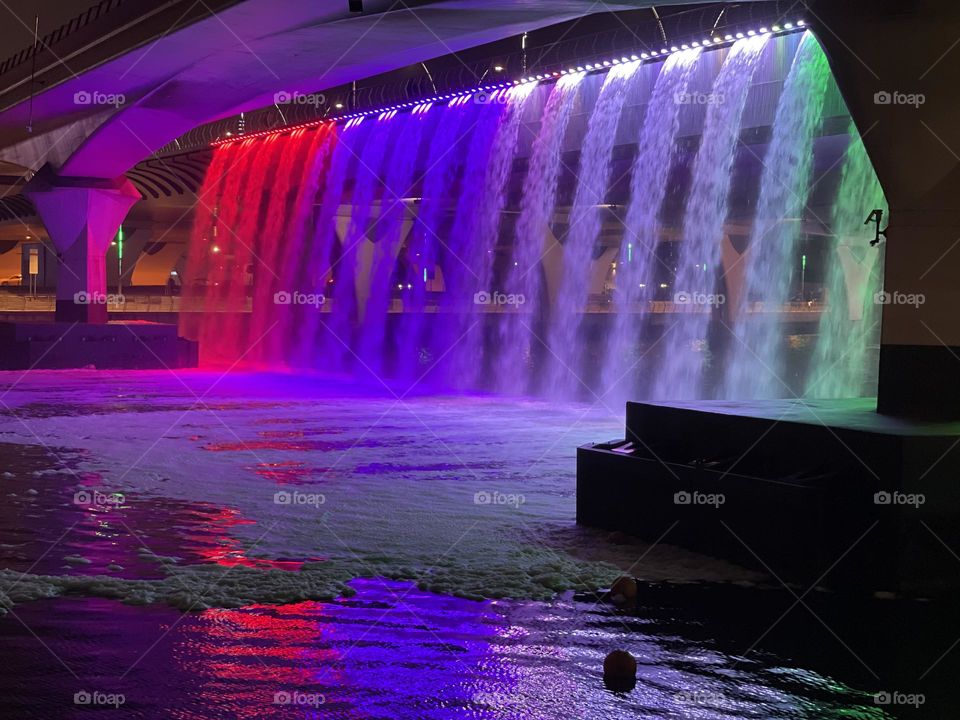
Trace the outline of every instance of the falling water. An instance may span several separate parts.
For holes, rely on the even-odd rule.
[[[582,382],[578,336],[588,296],[589,271],[602,223],[601,208],[605,203],[610,175],[611,157],[621,112],[631,80],[638,75],[639,61],[615,66],[607,75],[592,113],[581,149],[577,184],[569,219],[569,228],[563,242],[563,272],[556,298],[551,309],[549,344],[552,360],[549,364],[547,388],[553,393],[567,396],[579,393]]]
[[[638,149],[631,171],[630,199],[625,220],[625,232],[616,269],[616,316],[609,342],[609,355],[603,371],[603,395],[620,400],[630,396],[634,386],[635,368],[640,362],[637,351],[638,339],[643,329],[643,312],[650,295],[645,288],[650,287],[659,235],[658,215],[666,192],[672,157],[680,124],[680,113],[692,73],[700,56],[700,50],[689,50],[671,55],[664,64],[655,84],[638,140]]]
[[[412,290],[404,297],[404,311],[409,313],[404,329],[397,339],[398,349],[398,365],[397,374],[409,383],[417,382],[421,374],[430,368],[427,305],[431,290],[439,287],[441,279],[438,270],[438,261],[443,244],[445,213],[449,204],[449,191],[463,162],[474,121],[462,108],[462,104],[453,104],[442,112],[430,143],[423,178],[423,191],[412,241],[407,248],[407,260],[417,271]],[[465,116],[472,119],[464,124]]]
[[[814,36],[806,31],[799,45],[778,104],[772,138],[764,162],[758,207],[748,250],[743,260],[746,264],[743,289],[736,307],[731,303],[728,307],[734,315],[733,333],[735,337],[726,368],[724,398],[773,398],[793,394],[786,379],[785,352],[780,311],[790,300],[796,265],[800,262],[798,245],[802,232],[803,215],[811,187],[814,139],[820,124],[830,74],[827,60]]]
[[[673,286],[675,305],[685,311],[663,340],[665,361],[660,366],[652,393],[656,398],[674,400],[693,399],[701,396],[704,365],[704,348],[717,293],[717,272],[727,211],[732,166],[739,139],[739,129],[753,75],[768,37],[758,36],[737,41],[729,52],[713,86],[700,145],[693,165],[693,183],[686,206],[680,255]]]
[[[320,197],[320,204],[313,233],[307,233],[308,248],[304,251],[303,283],[306,288],[323,288],[325,306],[332,304],[332,282],[337,260],[337,251],[340,246],[338,219],[345,191],[345,184],[351,167],[356,165],[369,129],[370,123],[351,122],[341,129],[331,155]],[[340,370],[330,360],[331,356],[339,356],[344,346],[330,332],[329,314],[315,311],[303,315],[300,330],[300,337],[292,343],[292,361],[306,366],[319,365],[329,371]],[[313,196],[303,198],[312,206]]]
[[[249,349],[246,343],[247,313],[251,300],[250,295],[254,274],[275,272],[273,268],[266,265],[259,256],[256,248],[264,214],[265,188],[276,182],[275,171],[278,159],[287,143],[281,142],[279,137],[274,137],[253,151],[254,156],[246,182],[243,200],[246,206],[238,216],[232,230],[229,245],[232,271],[223,279],[227,310],[218,326],[218,354],[226,360],[245,357]]]
[[[420,384],[579,396],[581,379],[597,384],[598,397],[692,398],[702,394],[707,340],[719,335],[720,317],[695,296],[724,292],[718,266],[731,194],[742,204],[741,170],[734,168],[744,109],[766,38],[735,42],[722,63],[705,63],[708,50],[681,51],[640,73],[638,63],[618,62],[605,74],[566,74],[554,83],[527,83],[493,92],[459,96],[442,105],[423,105],[266,138],[245,139],[217,148],[203,186],[185,277],[183,329],[201,342],[203,362],[303,365],[362,378],[403,379],[405,393]],[[824,58],[812,36],[801,39],[779,100],[760,188],[750,250],[742,257],[747,289],[725,307],[745,344],[728,356],[723,393],[771,395],[746,350],[778,369],[787,350],[775,313],[755,313],[751,299],[777,306],[788,296],[810,181],[813,140],[818,130],[828,78]],[[869,248],[862,217],[884,201],[862,146],[856,138],[849,145],[833,217],[836,242],[824,261],[828,306],[810,365],[807,394],[831,397],[869,393],[879,307],[870,301],[879,284],[880,251]],[[680,129],[695,126],[698,107],[681,99],[717,66],[687,192]],[[565,236],[552,243],[558,202],[567,192],[563,148],[580,145]],[[675,248],[678,254],[670,292],[695,302],[664,303],[647,290],[660,283],[660,266]],[[638,148],[623,182],[614,177],[616,137],[628,128]],[[685,196],[683,243],[659,247],[665,223]],[[624,235],[609,244],[601,233],[608,202],[624,206]],[[608,270],[616,242],[620,252],[603,292],[614,286],[611,304],[592,302],[591,288]],[[580,125],[572,123],[581,97],[598,97]],[[763,63],[765,87],[774,87],[780,63]],[[519,132],[537,127],[526,164]],[[287,299],[295,294],[324,300],[306,305]],[[643,359],[638,349],[654,346],[657,358]],[[503,298],[524,298],[524,305],[496,305]],[[649,87],[645,105],[630,99]],[[659,327],[677,326],[656,339]],[[515,226],[503,221],[516,211]]]
[[[818,398],[843,398],[875,395],[877,379],[867,370],[876,368],[876,357],[871,356],[879,342],[881,305],[874,300],[882,287],[883,246],[871,247],[872,228],[864,225],[864,219],[871,210],[879,208],[886,212],[886,204],[882,189],[855,127],[850,125],[850,139],[840,185],[834,205],[833,218],[834,241],[831,246],[826,283],[826,300],[829,308],[821,317],[819,335],[808,375],[806,396]]]
[[[250,358],[265,361],[270,360],[266,335],[274,328],[281,317],[275,311],[274,294],[282,290],[279,286],[283,272],[284,229],[288,221],[290,188],[300,179],[296,169],[309,143],[305,141],[306,132],[301,130],[292,134],[283,145],[279,163],[268,199],[268,206],[262,230],[256,237],[256,254],[258,263],[255,269],[255,284],[245,351]]]
[[[288,362],[291,351],[305,341],[301,333],[311,320],[315,320],[321,306],[310,304],[281,304],[280,299],[292,299],[289,293],[298,291],[307,295],[323,295],[326,290],[322,278],[314,278],[309,261],[312,252],[307,239],[313,240],[310,223],[313,218],[314,203],[326,175],[330,157],[337,141],[337,132],[333,126],[325,125],[316,129],[309,144],[302,141],[301,146],[306,145],[306,157],[300,159],[299,152],[292,171],[299,179],[291,210],[287,204],[277,210],[286,209],[289,214],[279,220],[286,223],[286,233],[277,234],[279,247],[277,251],[282,253],[286,261],[279,263],[277,278],[269,275],[264,284],[270,286],[260,296],[276,310],[273,324],[263,329],[259,335],[256,325],[251,332],[251,341],[262,347],[265,360],[276,363]]]
[[[211,248],[216,239],[217,209],[222,200],[222,192],[240,147],[237,142],[215,149],[195,205],[195,216],[189,246],[185,273],[182,279],[181,298],[183,310],[179,318],[179,332],[183,337],[198,338],[208,317],[203,311],[207,293],[202,285],[212,270],[211,263]]]
[[[359,304],[357,274],[359,248],[368,239],[374,203],[381,197],[382,187],[381,177],[390,135],[388,125],[391,121],[390,114],[381,115],[369,133],[361,153],[357,159],[354,191],[350,199],[350,223],[342,242],[342,250],[335,267],[333,301],[328,330],[330,336],[327,349],[332,368],[356,368],[356,344],[354,332],[358,319]]]
[[[239,312],[244,309],[236,304],[228,291],[231,285],[236,286],[231,280],[235,274],[243,271],[233,263],[236,228],[245,212],[252,211],[254,204],[247,202],[246,193],[250,168],[254,163],[259,146],[251,139],[240,143],[234,152],[235,157],[225,178],[216,222],[213,242],[207,246],[206,291],[204,302],[204,316],[198,333],[201,359],[204,363],[219,364],[235,360],[229,353],[233,344],[226,343],[222,331],[222,313]],[[254,188],[259,202],[259,188]]]
[[[422,112],[417,111],[394,120],[396,136],[388,166],[383,197],[375,235],[376,239],[369,276],[369,289],[363,313],[361,336],[361,356],[366,367],[374,373],[382,375],[385,358],[387,316],[394,288],[393,273],[404,235],[402,230],[409,225],[411,216],[407,205],[422,133],[426,120]]]
[[[493,372],[494,385],[502,391],[517,393],[526,391],[532,359],[542,331],[535,329],[540,313],[546,310],[542,296],[541,257],[545,250],[551,222],[555,211],[564,137],[584,73],[565,75],[554,85],[546,104],[540,129],[534,141],[515,231],[512,262],[508,267],[503,293],[524,299],[524,304],[513,313],[504,313],[498,325],[498,351]],[[528,372],[518,372],[518,368],[526,368]]]
[[[457,370],[458,382],[467,387],[474,387],[480,382],[484,361],[489,358],[484,349],[484,317],[489,306],[482,303],[481,293],[491,293],[495,256],[500,236],[500,227],[507,196],[507,188],[518,143],[518,135],[525,103],[536,87],[534,82],[508,90],[503,96],[506,106],[492,144],[479,205],[475,210],[476,219],[469,245],[461,257],[474,271],[472,275],[473,284],[464,288],[464,298],[469,297],[473,300],[466,320],[468,324],[454,354],[454,365]]]

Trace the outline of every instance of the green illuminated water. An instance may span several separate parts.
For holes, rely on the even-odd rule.
[[[886,218],[887,207],[883,192],[856,128],[851,124],[849,145],[833,213],[833,254],[825,284],[828,309],[821,318],[819,336],[806,386],[806,396],[821,398],[835,398],[876,395],[876,370],[880,332],[881,306],[876,297],[883,287],[883,245],[870,247],[874,231],[873,225],[864,225],[865,218],[875,208],[883,209]]]

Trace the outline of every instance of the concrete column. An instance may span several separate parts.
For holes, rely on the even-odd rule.
[[[890,209],[886,248],[884,289],[890,301],[883,308],[878,407],[882,413],[933,419],[960,419],[960,224],[960,104],[957,100],[956,78],[960,76],[960,48],[954,46],[960,33],[960,3],[925,0],[906,2],[890,0],[816,0],[805,15],[828,55],[833,71],[884,190]],[[864,218],[874,208],[863,208]]]
[[[23,192],[33,203],[59,255],[56,307],[56,320],[66,322],[103,323],[107,322],[105,254],[129,210],[140,198],[140,194],[126,177],[108,180],[56,176],[49,168],[44,168],[28,183]]]

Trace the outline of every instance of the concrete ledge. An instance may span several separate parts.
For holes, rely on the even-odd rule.
[[[95,324],[52,322],[47,323],[3,322],[0,326],[0,369],[8,370],[27,369],[63,369],[93,366],[99,369],[154,369],[196,367],[198,359],[198,343],[178,337],[176,325],[144,322],[113,322],[106,324]]]
[[[960,522],[960,426],[911,423],[881,417],[861,401],[821,403],[811,410],[787,401],[734,407],[729,402],[679,406],[628,403],[626,438],[577,449],[577,521],[582,524],[620,531],[730,559],[786,579],[847,589],[927,594],[960,589]]]

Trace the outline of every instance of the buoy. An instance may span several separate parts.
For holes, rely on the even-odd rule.
[[[634,578],[626,576],[620,576],[613,584],[610,591],[610,597],[613,603],[617,605],[626,605],[635,603],[637,596],[637,584]]]
[[[604,661],[604,681],[607,687],[613,690],[624,691],[632,689],[636,683],[637,664],[635,659],[629,652],[622,650],[614,650],[607,655]]]

